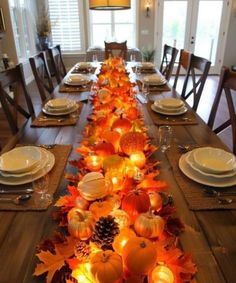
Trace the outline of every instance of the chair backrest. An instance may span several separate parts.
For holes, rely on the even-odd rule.
[[[165,77],[168,82],[170,78],[171,77],[175,61],[179,50],[174,47],[169,46],[165,44],[164,46],[163,55],[160,67],[160,71]]]
[[[57,82],[59,84],[65,76],[67,72],[66,71],[66,70],[62,57],[60,45],[57,45],[48,49],[50,59],[53,70],[54,71]]]
[[[127,41],[125,41],[120,43],[116,42],[104,42],[105,44],[105,59],[108,59],[110,57],[120,57],[124,59],[125,60],[127,60]]]
[[[43,51],[38,54],[30,58],[29,59],[30,63],[35,79],[40,95],[42,102],[44,102],[48,99],[53,97],[52,93],[54,89],[52,80],[48,67],[45,51]]]
[[[198,106],[208,73],[210,68],[211,62],[204,58],[195,55],[183,50],[181,50],[181,52],[179,62],[173,87],[175,90],[180,73],[181,66],[186,72],[184,82],[182,90],[181,95],[185,100],[189,98],[192,94],[193,96],[193,102],[192,109],[196,111]]]
[[[4,71],[0,73],[0,101],[7,120],[9,124],[12,134],[16,134],[19,129],[18,125],[19,119],[18,114],[20,114],[27,119],[31,118],[29,117],[35,118],[35,114],[32,102],[29,94],[27,90],[24,77],[22,63],[13,68]],[[26,105],[22,99],[22,94],[25,99]]]
[[[210,114],[208,122],[208,126],[212,129],[213,129],[215,120],[216,119],[216,115],[223,92],[224,92],[226,97],[229,115],[229,119],[224,122],[216,127],[214,131],[217,135],[230,126],[231,126],[233,143],[233,151],[235,155],[236,153],[236,111],[234,105],[235,98],[236,94],[236,72],[232,71],[228,68],[223,66],[221,70],[221,72],[218,86],[216,94]],[[234,100],[233,98],[234,95]]]

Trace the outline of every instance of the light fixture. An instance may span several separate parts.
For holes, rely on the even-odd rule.
[[[150,12],[151,0],[146,0],[145,7],[146,13],[146,17],[150,17]]]
[[[94,10],[121,10],[130,9],[131,6],[130,1],[131,0],[89,0],[89,9]]]

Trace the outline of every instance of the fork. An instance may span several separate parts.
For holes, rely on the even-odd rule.
[[[53,118],[41,117],[40,116],[39,121],[51,121],[62,122],[66,120],[65,118]]]

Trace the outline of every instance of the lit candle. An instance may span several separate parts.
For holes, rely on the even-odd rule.
[[[152,272],[151,277],[153,283],[174,283],[174,275],[172,271],[166,266],[162,265],[158,265],[157,268],[156,266]]]
[[[92,171],[99,171],[101,169],[103,162],[103,161],[102,157],[95,155],[90,155],[85,159],[87,168]]]
[[[124,180],[124,176],[123,172],[119,171],[121,170],[112,169],[110,170],[106,173],[106,178],[109,178],[111,180],[113,188],[113,191],[117,191],[122,189],[122,187]]]
[[[139,152],[135,152],[130,155],[130,159],[133,164],[141,169],[145,165],[146,159],[146,158],[143,152],[141,151],[137,151]]]

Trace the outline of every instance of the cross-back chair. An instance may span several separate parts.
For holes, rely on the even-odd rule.
[[[208,126],[212,129],[213,129],[215,123],[217,110],[219,109],[219,106],[222,95],[225,93],[225,95],[227,103],[229,115],[229,119],[224,122],[216,127],[213,131],[217,134],[221,133],[222,131],[231,126],[233,143],[233,151],[235,155],[236,153],[236,112],[234,104],[234,101],[236,101],[236,72],[232,71],[228,68],[223,66],[221,70],[221,72],[218,86],[216,94],[210,114],[208,122]]]
[[[67,72],[66,71],[66,70],[62,57],[60,45],[57,45],[48,49],[49,55],[51,62],[53,70],[54,71],[57,82],[59,84],[65,76]]]
[[[25,118],[25,119],[29,119],[30,117],[35,118],[35,114],[32,102],[29,94],[27,90],[24,77],[22,64],[20,64],[15,67],[4,71],[0,73],[0,102],[2,106],[5,115],[11,130],[12,134],[16,134],[19,130],[19,118],[20,120],[19,114]],[[22,97],[25,99],[22,102]]]
[[[42,102],[44,102],[49,99],[53,97],[52,91],[53,93],[54,88],[50,72],[48,66],[45,52],[43,51],[30,58],[29,59],[30,63],[35,79],[40,95]]]
[[[120,43],[116,42],[104,42],[105,44],[105,59],[108,59],[110,57],[120,57],[124,59],[125,60],[127,60],[127,41],[125,41]]]
[[[171,77],[175,61],[179,50],[174,47],[168,46],[170,45],[165,44],[163,50],[163,55],[160,67],[160,72],[161,72],[164,77],[165,75],[166,80],[169,81],[170,77]]]
[[[179,61],[174,83],[173,88],[176,89],[178,80],[180,73],[181,69],[184,69],[186,73],[182,89],[181,96],[186,100],[191,96],[193,96],[193,101],[192,110],[196,111],[199,103],[208,73],[210,68],[211,62],[204,58],[197,56],[188,52],[184,50],[181,50]]]

